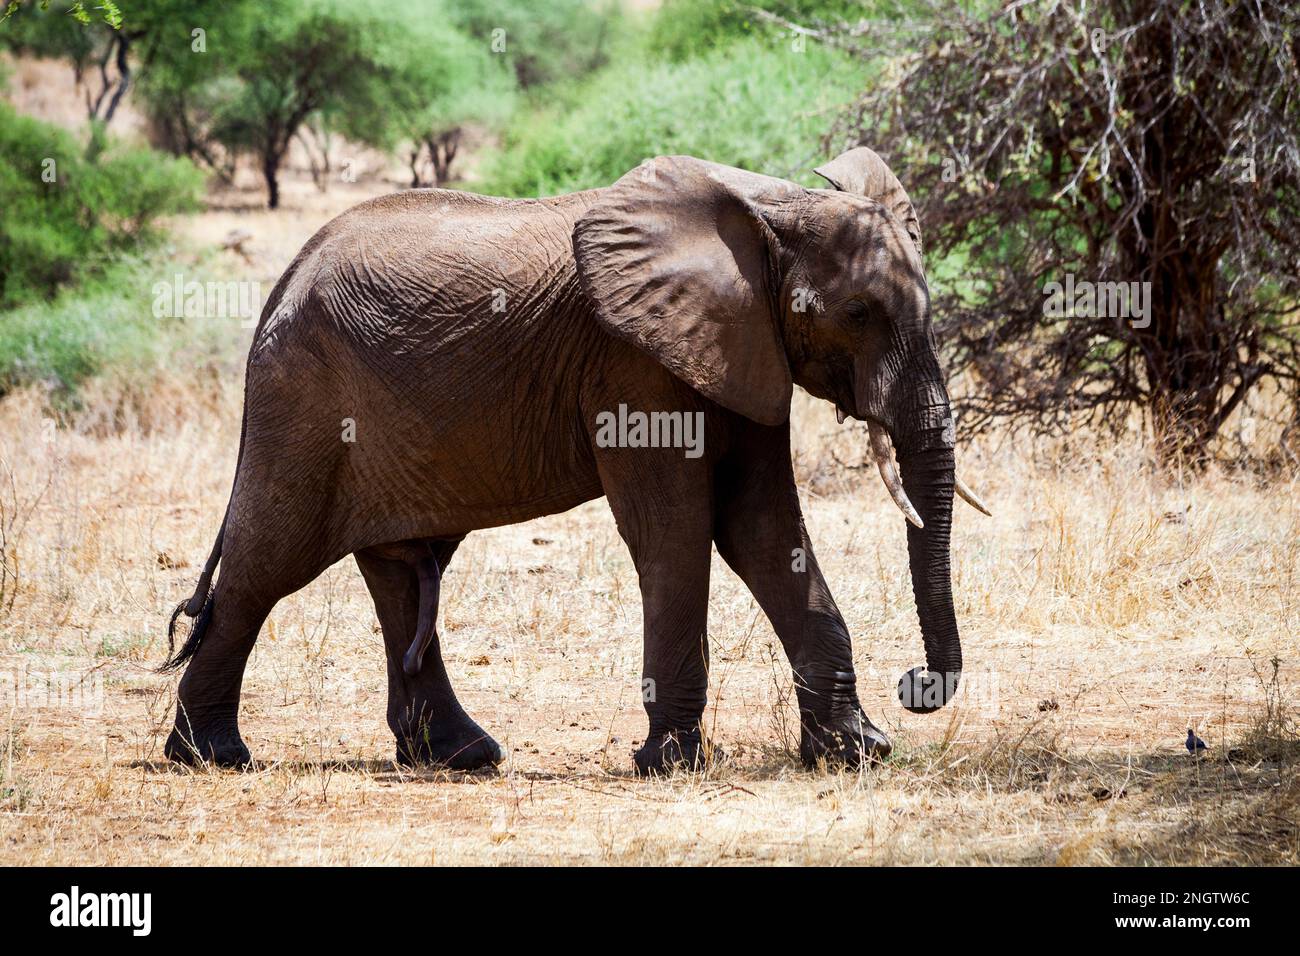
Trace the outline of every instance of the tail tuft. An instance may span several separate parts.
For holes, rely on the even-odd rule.
[[[178,670],[193,657],[211,620],[214,604],[211,588],[204,595],[196,617],[189,608],[197,603],[194,598],[178,603],[169,620],[168,631],[169,658],[157,668],[157,673],[169,673]],[[176,622],[182,613],[194,618],[187,637],[179,650],[175,652],[175,634]]]
[[[213,593],[212,580],[223,550],[226,522],[225,517],[208,559],[205,564],[193,594],[188,600],[177,605],[170,618],[168,628],[169,658],[157,668],[158,673],[167,673],[177,670],[194,655],[211,620],[213,607]],[[174,653],[176,622],[182,613],[194,620],[187,638],[179,651]]]

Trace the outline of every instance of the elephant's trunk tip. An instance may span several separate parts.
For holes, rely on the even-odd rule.
[[[948,672],[929,670],[919,665],[904,673],[899,679],[897,691],[900,702],[907,711],[920,714],[931,713],[938,710],[948,703],[956,693],[961,674],[960,670]]]

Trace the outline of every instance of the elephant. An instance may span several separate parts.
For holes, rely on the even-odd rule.
[[[388,660],[388,718],[399,762],[467,770],[499,764],[505,752],[462,708],[451,686],[435,627],[441,576],[467,533],[560,512],[604,495],[638,574],[643,607],[643,683],[649,733],[633,759],[638,774],[701,769],[716,755],[702,728],[710,663],[706,627],[712,549],[737,573],[768,617],[792,667],[800,719],[799,757],[807,765],[859,767],[888,756],[892,745],[859,704],[849,633],[813,554],[792,472],[789,413],[794,383],[868,427],[870,449],[890,495],[905,515],[910,570],[926,661],[899,680],[900,701],[916,713],[941,708],[955,693],[963,662],[948,565],[954,489],[982,511],[982,503],[955,477],[953,419],[934,337],[916,213],[901,184],[879,156],[863,145],[816,170],[833,187],[816,189],[687,156],[650,159],[609,186],[545,199],[506,199],[431,188],[396,192],[357,205],[324,226],[298,253],[265,302],[248,354],[241,435],[233,487],[216,540],[193,594],[172,613],[166,671],[181,669],[175,724],[163,748],[170,759],[240,768],[252,762],[237,722],[243,673],[262,624],[276,603],[352,554],[374,601]],[[617,408],[660,426],[698,423],[694,453],[666,426],[661,442],[606,427]],[[181,613],[193,621],[178,651],[172,636]]]

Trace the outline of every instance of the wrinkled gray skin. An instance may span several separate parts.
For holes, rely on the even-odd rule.
[[[376,604],[389,660],[389,719],[401,760],[471,768],[500,761],[502,749],[459,707],[433,631],[438,581],[463,536],[477,529],[523,521],[606,495],[639,574],[644,610],[644,676],[653,686],[647,741],[634,758],[642,773],[701,764],[709,751],[700,729],[707,684],[706,610],[712,545],[745,582],[771,621],[796,674],[803,760],[850,764],[889,753],[890,744],[858,706],[849,635],[813,554],[793,482],[788,417],[792,383],[889,432],[924,529],[907,526],[912,577],[929,671],[948,680],[929,708],[946,702],[962,665],[947,564],[953,487],[953,428],[935,349],[915,215],[902,187],[874,153],[857,148],[819,170],[838,190],[816,190],[683,156],[651,160],[607,188],[540,200],[507,200],[439,190],[406,191],[363,203],[326,225],[300,252],[267,301],[249,356],[241,451],[225,521],[194,597],[179,609],[198,620],[171,667],[187,662],[168,755],[243,767],[250,759],[236,726],[241,677],[261,625],[275,603],[353,553]],[[692,459],[680,448],[599,448],[596,417],[622,404],[631,410],[703,413],[704,453]],[[408,652],[419,629],[425,653]]]

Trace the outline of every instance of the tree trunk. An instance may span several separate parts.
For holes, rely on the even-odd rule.
[[[310,174],[314,184],[320,193],[328,193],[331,169],[328,140],[321,136],[307,123],[295,134],[308,161]]]
[[[119,74],[119,80],[115,91],[107,106],[103,119],[105,124],[110,123],[131,84],[131,74],[128,61],[129,43],[127,36],[119,31],[117,42],[116,64]]]
[[[412,173],[411,188],[419,188],[425,185],[420,174],[420,160],[423,150],[423,142],[417,142],[410,153],[409,163],[409,167]]]
[[[457,127],[426,138],[434,169],[434,184],[439,187],[444,186],[451,178],[451,166],[457,154],[462,133],[461,128]]]
[[[1208,446],[1229,414],[1257,379],[1240,366],[1238,350],[1222,314],[1217,285],[1217,260],[1207,262],[1195,249],[1163,256],[1152,271],[1151,326],[1136,332],[1144,354],[1153,428],[1162,459],[1197,464],[1205,460]],[[1235,376],[1243,386],[1233,398],[1223,395]]]
[[[280,157],[271,151],[265,154],[263,161],[263,173],[268,192],[268,209],[278,209],[280,199],[278,181],[278,170],[280,163]]]

